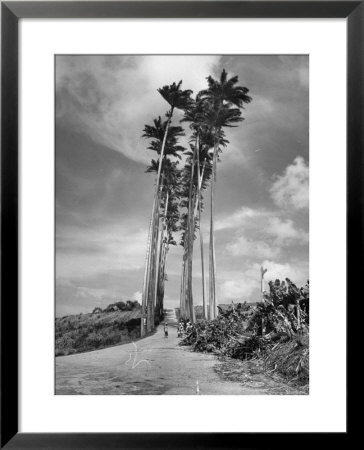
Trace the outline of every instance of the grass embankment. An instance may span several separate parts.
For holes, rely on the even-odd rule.
[[[130,311],[125,311],[99,312],[87,314],[74,315],[57,318],[55,324],[56,340],[55,344],[56,350],[56,356],[66,355],[99,349],[119,344],[130,342],[140,337],[140,308],[136,308]]]

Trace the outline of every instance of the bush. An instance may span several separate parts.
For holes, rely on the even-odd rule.
[[[119,310],[123,311],[126,310],[126,306],[125,302],[121,301],[117,302],[115,304],[119,309]]]
[[[232,310],[224,313],[220,313],[216,319],[211,321],[201,321],[194,324],[191,330],[181,342],[181,345],[191,345],[195,351],[206,351],[224,354],[231,353],[232,346],[237,345],[245,349],[246,342],[251,336],[246,331],[246,322],[241,311],[237,310]],[[230,351],[226,350],[230,347]]]
[[[274,346],[270,351],[266,351],[264,358],[265,369],[272,372],[277,371],[279,372],[291,380],[295,380],[302,384],[307,384],[309,380],[309,337],[307,334],[302,336],[296,336],[290,341],[280,344]]]
[[[217,318],[211,321],[199,321],[195,323],[179,345],[190,345],[194,351],[209,352],[234,358],[243,359],[259,356],[265,358],[266,370],[276,370],[290,379],[296,379],[304,383],[308,382],[309,338],[309,283],[303,288],[299,289],[287,277],[286,282],[278,280],[269,283],[270,292],[264,294],[264,300],[250,307],[247,303],[236,305],[219,307],[219,314]]]

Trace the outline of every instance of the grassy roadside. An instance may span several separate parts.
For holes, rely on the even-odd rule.
[[[56,318],[55,325],[55,352],[56,356],[60,356],[100,349],[137,340],[140,338],[140,309],[135,309],[131,311],[123,311],[101,312],[67,316],[60,318]]]

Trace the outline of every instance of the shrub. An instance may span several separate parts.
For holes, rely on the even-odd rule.
[[[259,354],[265,358],[267,369],[272,370],[272,367],[290,379],[298,379],[303,382],[308,382],[308,369],[309,349],[308,345],[309,323],[309,283],[303,288],[299,289],[287,277],[286,282],[278,280],[269,283],[270,292],[265,294],[263,301],[251,306],[245,303],[231,306],[219,305],[219,316],[211,321],[199,321],[193,324],[189,332],[179,344],[184,345],[191,345],[194,351],[213,352],[220,355],[241,359],[250,358]]]

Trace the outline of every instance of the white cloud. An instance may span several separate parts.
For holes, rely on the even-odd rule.
[[[270,245],[263,241],[259,240],[249,240],[243,236],[241,236],[226,246],[227,250],[234,256],[246,256],[251,257],[255,259],[273,258],[277,257],[280,253],[280,249],[274,245]]]
[[[221,283],[218,288],[218,298],[221,303],[225,303],[231,301],[243,301],[249,298],[256,290],[256,294],[259,294],[258,290],[259,288],[259,278],[255,279],[244,276],[240,276],[240,280],[227,280]],[[259,298],[255,299],[259,301]]]
[[[74,277],[76,273],[78,276],[91,276],[101,272],[120,270],[129,271],[142,269],[144,265],[148,230],[135,229],[134,224],[124,224],[122,225],[116,224],[91,228],[81,229],[71,226],[67,227],[63,226],[57,233],[56,271],[58,277]]]
[[[260,291],[261,287],[260,281],[261,277],[260,267],[262,266],[268,270],[265,276],[266,284],[266,289],[268,286],[268,282],[277,279],[283,280],[289,277],[293,282],[299,286],[303,286],[309,277],[308,262],[298,260],[290,263],[280,263],[270,259],[266,259],[259,263],[254,264],[244,271],[224,271],[218,272],[218,303],[226,303],[232,301],[259,301],[261,297]]]
[[[308,233],[300,229],[296,228],[292,220],[288,219],[286,220],[282,220],[277,217],[271,217],[268,221],[265,231],[269,234],[275,237],[275,243],[278,245],[288,245],[294,242],[303,244],[308,242],[309,238]]]
[[[231,237],[230,241],[226,246],[226,250],[232,255],[236,257],[247,256],[254,259],[277,258],[281,253],[282,247],[286,247],[290,245],[307,245],[309,238],[307,232],[297,227],[292,219],[282,219],[276,212],[263,209],[255,209],[243,207],[233,212],[230,216],[220,217],[216,222],[215,230],[235,230]]]
[[[291,219],[286,219],[280,218],[275,211],[263,209],[256,209],[245,207],[241,207],[230,215],[218,218],[215,223],[215,231],[231,229],[235,229],[244,236],[247,231],[250,235],[258,233],[261,235],[271,236],[276,239],[276,244],[283,245],[291,243],[293,241],[304,243],[308,243],[308,233],[296,227],[294,223]]]
[[[168,109],[168,105],[158,93],[157,88],[183,79],[182,89],[191,89],[196,92],[206,87],[206,77],[212,73],[214,65],[218,62],[219,56],[205,56],[76,56],[58,56],[56,63],[57,108],[57,120],[59,124],[65,123],[76,131],[86,132],[92,139],[99,143],[122,153],[133,160],[146,161],[150,159],[150,152],[146,151],[147,144],[141,137],[145,123],[151,123],[153,118],[159,115],[163,116]]]
[[[247,275],[250,276],[260,273],[260,267],[262,266],[267,269],[267,273],[265,275],[265,279],[267,282],[271,280],[273,281],[276,279],[284,280],[285,278],[289,278],[296,284],[300,286],[305,284],[309,276],[308,262],[298,261],[293,262],[289,263],[281,263],[270,260],[265,260],[260,264],[254,264],[251,270],[247,271]]]
[[[282,175],[276,176],[275,180],[270,190],[271,197],[278,206],[283,208],[287,208],[291,207],[298,210],[308,208],[309,204],[309,169],[306,163],[302,157],[296,157],[291,165],[287,167]]]
[[[157,89],[165,84],[169,84],[173,82],[183,80],[183,89],[191,89],[196,93],[200,90],[206,88],[206,77],[212,73],[214,66],[219,62],[219,56],[213,55],[199,55],[195,56],[191,55],[173,55],[169,56],[161,55],[155,55],[142,58],[138,71],[142,71],[143,74],[148,74],[148,82],[152,91]]]
[[[236,228],[240,227],[245,226],[249,223],[260,221],[262,219],[266,219],[271,213],[263,209],[259,210],[246,207],[241,207],[230,215],[221,217],[221,216],[215,221],[215,225],[214,227],[216,231],[227,229]]]
[[[142,293],[141,291],[138,291],[134,292],[132,296],[133,300],[135,300],[139,302],[143,301],[142,300]]]

